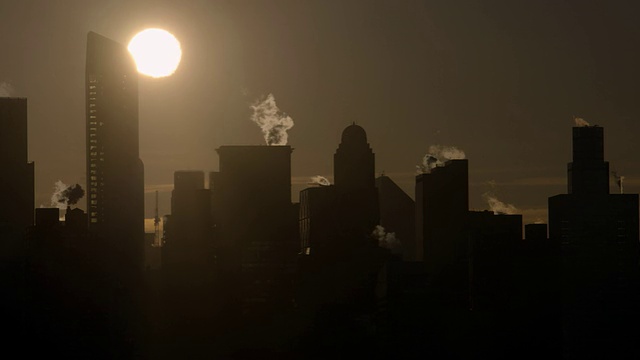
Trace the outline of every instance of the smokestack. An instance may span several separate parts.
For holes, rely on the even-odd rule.
[[[463,151],[453,146],[433,145],[429,147],[428,153],[423,156],[422,164],[416,166],[417,172],[418,174],[427,173],[431,172],[432,169],[438,166],[443,166],[445,162],[450,160],[465,159],[466,155]]]
[[[294,125],[292,118],[285,113],[281,112],[277,106],[273,94],[269,94],[264,100],[255,102],[254,104],[250,106],[254,111],[250,119],[261,127],[267,145],[287,145],[288,139],[287,131],[293,127]]]

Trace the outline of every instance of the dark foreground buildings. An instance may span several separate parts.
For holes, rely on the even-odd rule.
[[[0,313],[8,333],[4,341],[11,343],[22,338],[20,330],[23,324],[25,292],[22,274],[23,270],[23,259],[25,255],[24,239],[28,227],[32,225],[34,216],[34,164],[28,162],[27,130],[27,98],[0,98],[0,190],[0,257]]]
[[[204,188],[205,180],[203,171],[176,171],[174,175],[174,188],[171,199],[171,215],[165,223],[165,243],[162,247],[162,253],[163,269],[173,273],[191,274],[190,279],[201,277],[208,268],[210,274],[214,256],[212,249],[211,198],[209,189]]]
[[[16,232],[22,236],[27,227],[33,224],[34,196],[34,162],[28,162],[27,129],[27,98],[0,98],[0,158],[0,168],[3,172],[0,176],[0,186],[3,190],[0,194],[0,224],[4,235],[7,231]]]
[[[218,269],[220,276],[225,282],[223,290],[240,304],[240,311],[246,315],[260,315],[268,310],[273,312],[277,308],[287,308],[293,306],[293,285],[295,269],[295,257],[298,251],[297,211],[291,202],[291,156],[292,150],[290,146],[223,146],[217,149],[219,160],[219,172],[210,174],[213,220]]]
[[[408,195],[388,176],[382,175],[376,178],[376,187],[378,191],[378,195],[380,216],[380,225],[384,227],[387,232],[395,233],[401,247],[399,251],[402,255],[403,260],[408,261],[416,261],[418,257],[415,230],[415,201]]]
[[[568,164],[568,194],[557,195],[549,198],[549,238],[560,244],[562,255],[562,301],[565,356],[576,358],[587,356],[606,356],[620,358],[628,354],[638,354],[637,342],[626,339],[630,333],[637,332],[639,290],[638,265],[639,257],[638,194],[609,194],[609,164],[604,159],[604,128],[597,126],[573,127],[573,161]]]
[[[428,173],[424,173],[416,176],[416,231],[418,250],[418,255],[425,265],[434,285],[439,288],[443,303],[463,308],[468,308],[469,292],[468,278],[469,268],[469,246],[468,205],[469,201],[468,178],[468,163],[466,159],[448,161],[442,166],[437,166]]]
[[[133,59],[124,46],[112,40],[90,31],[87,38],[86,67],[86,160],[87,195],[89,229],[92,234],[108,239],[118,259],[120,270],[133,271],[142,270],[144,247],[144,171],[142,162],[139,157],[138,122],[138,73]]]

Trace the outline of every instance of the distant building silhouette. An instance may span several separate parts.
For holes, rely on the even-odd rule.
[[[279,306],[290,307],[293,302],[292,288],[294,279],[296,254],[298,253],[297,208],[291,204],[291,156],[292,150],[290,146],[221,146],[217,151],[219,158],[219,172],[213,174],[211,183],[213,214],[216,229],[215,236],[219,268],[231,287],[239,287],[237,291],[231,290],[238,296],[246,313]]]
[[[134,60],[123,45],[90,31],[87,38],[86,69],[86,160],[87,196],[89,227],[91,233],[109,239],[123,267],[130,268],[141,268],[143,263],[144,241],[144,171],[142,162],[139,157],[138,122],[138,76]]]
[[[0,159],[0,167],[3,171],[0,175],[0,187],[2,191],[0,195],[0,224],[2,233],[7,236],[6,231],[14,232],[22,237],[27,227],[33,224],[34,214],[34,162],[28,162],[27,119],[27,98],[0,98]]]
[[[345,128],[342,134],[341,142],[334,156],[334,170],[335,188],[337,199],[336,208],[340,213],[338,219],[342,232],[350,234],[354,237],[369,236],[379,222],[378,194],[375,185],[375,155],[368,143],[365,130],[355,123]]]
[[[638,217],[638,194],[609,194],[609,165],[604,159],[603,128],[598,126],[573,127],[573,161],[568,166],[568,194],[557,195],[549,198],[549,237],[560,242],[565,253],[576,250],[605,245],[615,252],[620,252],[621,257],[616,262],[624,260],[627,266],[638,259],[638,240],[639,236]]]
[[[378,311],[379,300],[376,291],[386,261],[390,255],[390,250],[379,246],[379,240],[373,236],[373,232],[380,223],[380,214],[375,177],[375,156],[367,141],[366,132],[362,127],[352,124],[344,129],[339,146],[334,156],[334,185],[307,188],[300,192],[300,233],[302,244],[296,301],[301,311],[314,320],[312,337],[320,342],[335,338],[348,338],[359,331],[359,321],[370,317]]]
[[[197,270],[199,276],[208,275],[202,272],[213,263],[211,213],[211,202],[210,191],[204,188],[204,171],[175,171],[174,176],[174,190],[172,190],[170,223],[167,228],[166,242],[162,248],[163,268],[168,271],[181,271]]]
[[[422,258],[436,288],[440,289],[443,297],[443,301],[455,306],[466,306],[468,301],[468,270],[469,264],[468,249],[468,204],[469,200],[468,183],[468,160],[449,160],[442,166],[433,168],[430,173],[416,175],[416,231],[418,246],[418,252]]]
[[[380,225],[384,227],[386,231],[395,233],[402,246],[401,252],[402,258],[406,261],[415,261],[418,259],[415,233],[415,202],[388,176],[383,175],[375,179],[375,182],[378,193],[380,216]]]

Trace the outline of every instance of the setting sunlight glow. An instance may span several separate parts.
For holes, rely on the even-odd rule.
[[[180,44],[176,38],[170,33],[162,29],[152,28],[140,32],[133,37],[128,46],[128,50],[132,55],[135,60],[138,71],[143,74],[156,78],[164,77],[172,75],[176,70],[180,62],[182,53]]]

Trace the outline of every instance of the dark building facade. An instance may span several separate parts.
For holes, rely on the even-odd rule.
[[[568,166],[568,194],[557,195],[549,198],[549,237],[561,243],[564,252],[568,254],[578,249],[606,244],[622,250],[621,255],[637,258],[638,244],[638,194],[609,194],[609,165],[604,159],[604,129],[598,126],[573,127],[573,160]]]
[[[375,181],[375,156],[368,142],[365,129],[353,123],[343,131],[340,144],[334,156],[334,185],[308,188],[300,192],[300,233],[302,248],[300,261],[296,301],[300,309],[314,319],[315,338],[325,339],[335,336],[342,337],[346,335],[359,318],[370,316],[377,311],[376,285],[385,261],[391,252],[379,246],[379,240],[374,238],[373,233],[380,220],[378,201],[378,192]]]
[[[304,189],[300,193],[299,224],[301,245],[300,252],[304,255],[310,255],[312,251],[321,253],[325,251],[325,248],[331,245],[337,231],[335,217],[336,212],[335,207],[336,195],[334,186],[318,186]]]
[[[34,215],[34,164],[28,162],[27,100],[23,98],[0,98],[0,175],[0,186],[2,190],[0,194],[0,281],[3,285],[0,289],[0,315],[4,320],[5,328],[12,329],[5,342],[10,343],[24,339],[19,330],[24,326],[23,316],[25,297],[23,277],[15,274],[20,274],[23,270],[25,251],[24,241],[27,230],[33,223]]]
[[[90,31],[87,38],[86,71],[86,155],[88,219],[90,233],[109,239],[123,267],[142,268],[144,253],[144,171],[142,162],[139,157],[138,122],[138,76],[134,60],[123,45]]]
[[[340,229],[346,236],[357,237],[369,236],[379,222],[378,194],[375,185],[375,155],[367,141],[366,131],[355,123],[345,128],[342,134],[341,142],[334,156],[334,173],[336,197],[336,209],[341,214],[338,218]]]
[[[390,177],[382,175],[375,180],[378,195],[380,215],[380,225],[384,227],[386,231],[395,233],[401,244],[401,250],[402,258],[406,261],[416,261],[418,258],[415,231],[415,203]]]
[[[424,173],[416,176],[416,231],[418,251],[431,277],[435,287],[441,289],[444,301],[453,305],[465,306],[468,301],[468,271],[469,267],[468,246],[468,204],[469,200],[468,183],[468,163],[467,159],[447,161],[443,166],[435,167],[428,173]]]
[[[639,261],[639,203],[637,194],[609,194],[609,165],[604,159],[604,129],[598,126],[573,127],[573,160],[568,167],[568,193],[549,197],[549,240],[559,244],[561,253],[561,279],[564,339],[565,351],[578,357],[587,356],[601,356],[609,353],[611,347],[630,350],[628,343],[620,340],[637,322],[640,317],[636,304],[640,300]],[[583,329],[592,329],[588,334]],[[603,346],[597,344],[617,344]],[[584,348],[585,343],[592,345]]]
[[[217,151],[219,158],[219,172],[212,174],[211,184],[212,198],[212,212],[215,225],[215,242],[220,276],[228,281],[228,291],[240,301],[243,311],[248,314],[268,308],[292,306],[293,297],[292,290],[294,278],[296,255],[299,251],[299,238],[297,228],[297,209],[291,202],[291,146],[222,146]]]
[[[525,228],[525,240],[534,241],[540,241],[548,239],[548,229],[547,224],[541,223],[535,223],[533,224],[526,224],[524,228]]]
[[[491,211],[469,211],[469,234],[470,258],[469,275],[471,295],[471,308],[476,309],[505,309],[515,290],[518,280],[515,276],[513,264],[522,247],[522,215],[495,214]]]
[[[0,224],[23,236],[27,227],[33,225],[34,211],[34,162],[28,162],[27,117],[27,98],[0,98],[0,125],[2,129],[0,133],[0,166],[2,170],[0,177],[0,185],[3,190],[0,194]]]
[[[203,270],[213,263],[212,243],[211,208],[210,191],[204,188],[204,171],[176,171],[174,175],[174,190],[172,191],[170,224],[167,228],[165,242],[162,248],[163,258],[163,266],[167,271],[192,269],[198,271],[199,274],[204,275]]]

